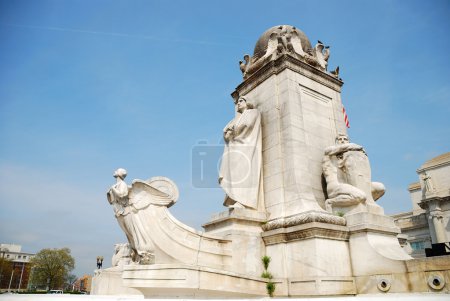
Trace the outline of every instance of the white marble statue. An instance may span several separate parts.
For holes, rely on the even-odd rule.
[[[314,48],[314,54],[320,67],[324,70],[326,70],[328,65],[328,60],[330,55],[330,51],[329,46],[325,46],[321,41],[318,41]]]
[[[131,263],[131,255],[132,251],[129,243],[122,243],[120,244],[115,244],[114,249],[114,253],[112,257],[112,266],[115,267],[123,267],[123,266]]]
[[[369,161],[366,153],[362,146],[349,142],[347,135],[339,135],[336,139],[336,145],[325,148],[322,166],[325,179],[327,183],[327,191],[328,197],[325,202],[326,210],[331,212],[333,207],[343,208],[348,207],[355,208],[361,204],[363,205],[372,204],[384,194],[385,189],[382,183],[371,181],[371,171]]]
[[[128,187],[124,180],[127,175],[126,169],[120,168],[115,171],[113,175],[116,179],[116,184],[111,187],[107,194],[108,199],[109,203],[113,206],[116,217],[121,215],[124,213],[124,209],[128,203]]]
[[[302,46],[300,38],[296,28],[284,25],[280,25],[270,36],[268,43],[266,54],[262,57],[263,61],[266,58],[271,56],[275,53],[280,54],[288,52],[292,53],[296,53],[301,56],[305,56],[304,50]]]
[[[120,226],[126,235],[131,249],[132,258],[133,262],[144,264],[150,264],[154,262],[154,244],[152,240],[151,233],[148,220],[152,218],[152,213],[149,209],[150,205],[169,206],[173,204],[178,196],[178,191],[175,185],[169,179],[161,177],[156,177],[146,181],[134,180],[130,188],[124,181],[127,172],[120,167],[113,175],[117,180],[116,184],[111,187],[107,194],[108,201],[113,206],[116,217]]]
[[[113,175],[116,179],[116,183],[111,187],[107,193],[107,198],[109,202],[113,207],[114,213],[119,225],[124,232],[130,244],[133,251],[132,253],[135,260],[138,260],[134,256],[137,254],[132,234],[133,224],[131,215],[129,215],[129,211],[128,192],[129,188],[124,180],[127,175],[127,171],[122,168],[118,168]]]
[[[425,193],[432,193],[436,190],[434,190],[434,185],[433,185],[431,176],[424,172],[424,173],[421,178],[422,178],[424,185]]]
[[[261,119],[259,111],[251,106],[243,96],[236,101],[237,113],[236,117],[227,124],[223,132],[225,143],[224,151],[220,168],[219,179],[219,183],[224,190],[226,194],[224,205],[229,207],[236,208],[262,209],[260,191],[262,166],[262,149],[261,126]]]

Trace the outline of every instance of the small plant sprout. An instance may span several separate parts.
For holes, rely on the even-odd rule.
[[[271,260],[271,257],[270,257],[266,255],[262,257],[262,259],[263,265],[265,270],[267,271],[269,265]]]
[[[268,271],[264,271],[261,275],[262,278],[271,279],[273,278],[272,274],[269,272]]]
[[[270,281],[266,284],[267,293],[268,293],[270,297],[273,297],[273,294],[275,290],[275,283],[274,283]]]
[[[270,280],[266,283],[266,289],[269,296],[272,297],[276,287],[275,286],[275,282],[274,284],[271,280],[273,277],[271,273],[268,270],[269,265],[271,261],[271,257],[270,257],[266,255],[261,258],[263,264],[264,270],[260,277],[268,279]]]

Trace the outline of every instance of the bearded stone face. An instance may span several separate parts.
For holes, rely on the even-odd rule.
[[[345,135],[339,135],[336,139],[336,144],[344,144],[349,143],[349,140],[347,136]]]

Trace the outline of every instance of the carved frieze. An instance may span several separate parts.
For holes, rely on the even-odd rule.
[[[264,231],[274,230],[274,229],[290,227],[294,226],[313,222],[317,222],[336,225],[345,226],[346,222],[345,218],[323,212],[310,211],[305,213],[285,218],[283,218],[271,221],[263,225],[262,227]]]

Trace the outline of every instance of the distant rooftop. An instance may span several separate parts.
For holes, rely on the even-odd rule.
[[[414,182],[416,183],[412,183],[408,186],[408,190],[410,191],[414,190],[421,189],[421,187],[420,182]]]
[[[419,170],[426,169],[448,163],[449,165],[450,163],[450,152],[449,152],[442,154],[427,161],[421,166]]]

